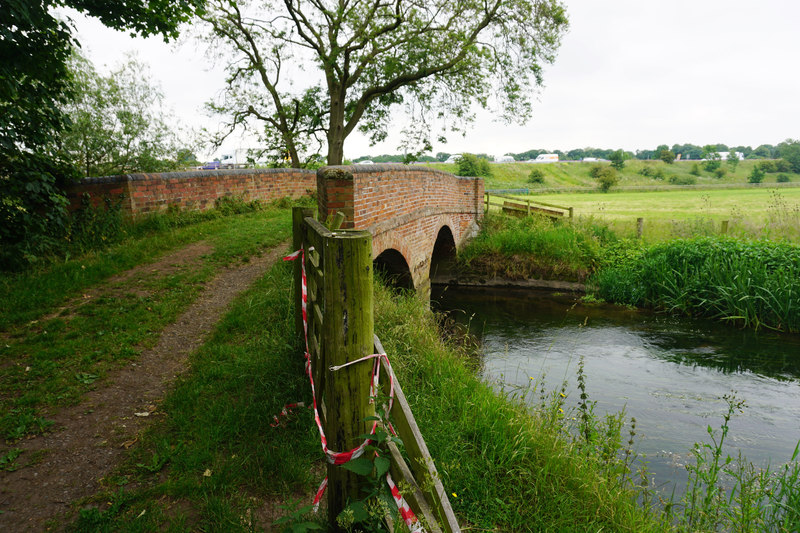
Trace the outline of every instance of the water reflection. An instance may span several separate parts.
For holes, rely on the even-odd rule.
[[[778,335],[770,332],[735,329],[715,322],[688,319],[606,305],[583,305],[571,296],[525,290],[451,289],[433,291],[434,307],[453,311],[452,316],[483,339],[483,377],[499,387],[525,390],[542,378],[549,391],[559,387],[565,380],[573,407],[578,396],[575,386],[578,359],[584,358],[589,398],[597,402],[596,413],[624,411],[638,420],[639,453],[646,454],[657,479],[679,482],[684,477],[682,465],[692,444],[707,438],[706,427],[718,428],[727,407],[722,397],[734,391],[749,407],[731,421],[730,448],[725,451],[734,455],[739,450],[757,465],[769,461],[774,465],[788,460],[800,436],[800,336]]]

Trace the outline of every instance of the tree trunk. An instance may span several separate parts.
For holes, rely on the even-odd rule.
[[[341,165],[344,157],[343,151],[344,137],[344,117],[345,113],[344,104],[344,98],[340,95],[340,91],[339,87],[329,83],[330,111],[329,128],[327,134],[328,148],[327,165]]]

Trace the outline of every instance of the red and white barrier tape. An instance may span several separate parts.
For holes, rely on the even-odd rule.
[[[363,455],[364,450],[371,441],[368,437],[358,446],[346,452],[336,452],[329,449],[327,445],[327,441],[318,411],[311,364],[311,357],[308,346],[307,293],[307,281],[305,265],[305,251],[301,249],[283,258],[284,261],[292,261],[301,258],[301,302],[304,332],[305,348],[305,371],[310,381],[315,422],[319,431],[323,450],[329,463],[340,465]],[[380,360],[384,358],[389,369],[390,392],[386,413],[390,410],[393,404],[394,396],[394,377],[388,357],[385,353],[368,355],[356,360],[341,365],[329,367],[332,372],[360,362],[373,359],[373,366],[370,384],[370,403],[373,403],[379,386],[380,366]],[[401,516],[409,529],[410,533],[424,533],[425,531],[421,524],[400,493],[388,472],[386,480]],[[315,496],[313,503],[313,511],[317,511],[328,482],[327,476],[321,484]],[[292,407],[303,406],[302,402],[295,404],[287,404],[281,412],[281,416],[286,416]],[[375,435],[378,425],[377,419],[373,424],[369,436]],[[396,435],[394,428],[388,423],[388,427],[392,434]],[[279,419],[275,415],[273,427],[278,425]],[[313,250],[312,246],[309,251]]]

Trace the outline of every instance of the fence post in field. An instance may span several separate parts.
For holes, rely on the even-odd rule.
[[[729,222],[728,220],[723,220],[721,223],[721,234],[723,235],[727,234],[728,230]]]
[[[302,311],[301,284],[301,264],[300,260],[293,261],[294,275],[294,291],[295,331],[297,338],[302,339],[304,334]],[[313,216],[313,210],[309,208],[299,207],[292,207],[292,222],[293,234],[292,251],[299,250],[303,245],[303,233],[301,227],[305,217]]]
[[[360,436],[369,433],[372,423],[363,419],[374,414],[374,407],[369,402],[369,391],[373,361],[360,362],[336,371],[330,371],[331,366],[341,365],[373,353],[373,290],[372,235],[365,231],[340,231],[325,239],[324,262],[325,319],[322,335],[324,370],[327,376],[324,396],[327,414],[325,430],[330,450],[347,451],[364,441]],[[356,501],[363,497],[359,490],[364,478],[339,466],[328,464],[328,511],[331,530],[340,531],[335,520],[348,501]]]
[[[644,218],[640,217],[638,218],[637,219],[637,238],[642,238],[643,232],[643,222]]]
[[[569,214],[569,218],[572,219],[574,214],[574,207],[570,207],[568,208]]]

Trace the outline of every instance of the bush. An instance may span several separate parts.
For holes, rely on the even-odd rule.
[[[721,168],[721,159],[709,159],[704,164],[704,169],[708,172],[712,173]]]
[[[589,172],[589,176],[594,179],[598,179],[604,168],[608,168],[601,165],[597,164],[590,166]]]
[[[668,180],[670,184],[679,185],[693,185],[697,183],[696,177],[692,176],[683,176],[671,175]]]
[[[599,167],[602,169],[597,174],[596,178],[599,182],[598,187],[602,192],[608,192],[612,187],[618,183],[619,179],[616,169],[610,166],[608,167]]]
[[[530,173],[528,177],[528,182],[531,183],[544,184],[544,173],[541,169],[533,169]]]
[[[723,178],[727,173],[727,170],[723,168],[719,168],[714,172],[714,176],[719,179]]]
[[[748,178],[748,182],[751,183],[757,184],[762,182],[765,176],[765,171],[757,166],[755,166],[752,171]]]
[[[790,179],[788,175],[784,174],[779,174],[776,179],[777,182],[781,183],[785,183],[790,181]]]
[[[652,179],[663,180],[665,179],[665,173],[663,168],[659,167],[660,168],[656,168],[652,176],[654,178]]]
[[[483,177],[488,177],[492,175],[491,167],[488,160],[479,157],[473,154],[464,153],[458,160],[457,165],[456,175],[460,176]]]
[[[695,176],[700,176],[701,172],[700,173],[699,165],[696,163],[694,163],[691,168],[690,173],[691,174]]]
[[[766,173],[772,173],[776,172],[776,166],[774,161],[762,161],[755,166]]]
[[[774,162],[774,172],[792,172],[792,166],[790,162],[785,159],[779,159]]]
[[[645,165],[647,166],[643,166],[639,172],[639,174],[645,177],[650,177],[654,175],[654,169],[650,166]]]

